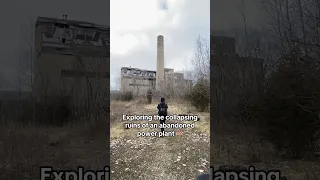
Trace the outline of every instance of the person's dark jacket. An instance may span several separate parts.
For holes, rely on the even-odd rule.
[[[168,107],[166,103],[162,102],[160,103],[159,103],[157,107],[158,111],[158,115],[161,116],[167,116],[167,111]]]

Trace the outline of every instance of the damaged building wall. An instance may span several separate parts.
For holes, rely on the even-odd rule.
[[[122,67],[121,70],[121,84],[120,91],[123,93],[128,92],[132,92],[134,96],[145,96],[147,93],[148,89],[151,89],[153,91],[157,90],[156,89],[156,71],[144,70],[136,68],[132,68]],[[171,94],[178,94],[180,93],[187,88],[191,88],[192,86],[192,82],[193,81],[184,79],[184,74],[182,73],[176,73],[175,74],[174,69],[165,68],[164,70],[165,74],[165,82],[164,87],[166,90],[165,94],[167,95]]]
[[[53,99],[57,96],[67,96],[71,97],[73,105],[78,105],[86,103],[90,97],[92,99],[107,99],[107,93],[109,93],[109,73],[110,69],[109,56],[109,30],[94,26],[95,24],[76,21],[64,20],[49,18],[39,18],[36,23],[35,38],[35,49],[37,56],[34,65],[33,96],[42,102],[49,98]]]
[[[66,56],[62,56],[58,54],[42,54],[36,64],[36,68],[34,80],[34,85],[33,92],[37,97],[42,99],[47,96],[51,97],[62,96],[74,96],[76,100],[89,94],[95,95],[95,92],[98,92],[97,85],[99,86],[101,92],[99,93],[103,93],[109,88],[109,84],[106,82],[106,78],[109,78],[108,69],[104,68],[108,66],[106,61],[93,60],[93,58],[88,57]]]
[[[155,90],[156,73],[155,71],[143,70],[135,68],[130,68],[124,67],[122,68],[121,69],[121,91],[122,93],[127,92],[132,92],[135,96],[146,95],[148,89]]]
[[[49,50],[49,53],[72,54],[92,56],[91,54],[94,52],[103,56],[108,56],[109,52],[110,41],[109,36],[109,31],[105,29],[97,28],[91,24],[84,26],[83,27],[84,23],[78,25],[76,21],[66,21],[55,19],[38,18],[36,25],[35,36],[35,48],[38,54]]]
[[[214,94],[212,98],[215,106],[219,106],[221,113],[226,114],[232,114],[232,111],[236,111],[236,109],[242,101],[246,98],[251,98],[255,96],[261,89],[263,80],[263,59],[256,58],[252,57],[240,57],[234,52],[235,42],[234,38],[225,37],[227,43],[223,45],[223,48],[218,50],[216,48],[220,46],[212,45],[211,58],[209,58],[214,60],[210,63],[211,69],[211,78],[210,80],[213,88],[212,91]],[[219,43],[223,42],[224,37],[219,37],[220,41],[214,41],[215,37],[211,37],[212,43]]]
[[[184,74],[180,73],[175,73],[173,69],[168,68],[164,68],[164,37],[160,34],[157,38],[157,48],[156,71],[144,70],[136,68],[132,68],[124,67],[121,68],[121,84],[120,89],[121,93],[132,92],[136,96],[142,96],[147,95],[147,91],[150,89],[156,93],[153,93],[162,96],[167,96],[181,93],[181,91],[175,92],[175,90],[180,90],[185,88],[187,86],[188,88],[190,82],[192,87],[192,81],[184,80]]]

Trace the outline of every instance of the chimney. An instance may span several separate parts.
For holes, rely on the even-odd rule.
[[[69,15],[64,14],[63,16],[63,20],[67,20],[67,16]]]
[[[68,33],[69,29],[64,29],[64,33],[62,39],[62,43],[65,43],[66,42],[66,38],[68,35]],[[63,20],[67,20],[67,16],[65,13],[63,16]],[[65,26],[64,28],[66,28]]]
[[[157,38],[157,60],[156,83],[156,90],[160,90],[164,85],[164,37],[161,35],[160,34]]]

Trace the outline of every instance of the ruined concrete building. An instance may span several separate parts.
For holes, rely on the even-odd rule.
[[[231,37],[217,36],[212,36],[211,41],[210,39],[211,44],[211,48],[212,48],[214,54],[217,55],[224,55],[235,56],[236,54],[236,52],[235,39]]]
[[[153,91],[164,92],[167,94],[174,93],[175,90],[181,90],[192,86],[192,80],[186,80],[183,73],[174,72],[174,69],[164,68],[164,38],[161,34],[157,38],[157,64],[156,71],[152,70],[143,70],[138,68],[124,67],[121,68],[121,88],[120,90],[122,93],[127,92],[132,92],[136,96],[145,95],[149,89]]]
[[[252,97],[259,91],[262,85],[263,75],[263,60],[258,58],[250,57],[239,57],[236,53],[235,43],[235,39],[230,37],[221,37],[211,36],[211,73],[211,83],[213,88],[212,91],[215,94],[212,98],[217,106],[219,102],[224,104],[219,104],[221,111],[227,113],[231,113],[230,109],[235,110],[236,105],[248,95]]]
[[[110,55],[109,49],[110,29],[107,27],[87,22],[68,20],[65,14],[63,19],[59,19],[43,17],[38,18],[35,25],[35,37],[34,44],[36,57],[34,63],[33,95],[39,101],[45,102],[58,96],[64,96],[71,97],[72,103],[77,105],[87,103],[96,99],[107,99],[106,95],[109,93],[109,73],[110,65],[109,61]]]

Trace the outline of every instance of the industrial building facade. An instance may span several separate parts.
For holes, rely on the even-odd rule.
[[[68,20],[65,15],[64,18],[60,19],[41,17],[37,19],[35,27],[35,38],[34,43],[36,58],[34,61],[34,74],[32,91],[34,96],[38,101],[43,102],[56,98],[58,96],[66,96],[71,98],[73,104],[81,104],[88,103],[89,99],[95,99],[106,100],[109,93],[109,84],[110,80],[109,76],[110,62],[109,64],[110,52],[109,53],[110,45],[110,37],[109,28],[107,27],[87,22]]]
[[[146,95],[149,89],[155,92],[156,88],[156,71],[137,69],[139,68],[122,67],[121,70],[121,92],[132,92],[134,96],[142,96]],[[176,89],[177,90],[180,90],[185,88],[189,88],[193,85],[191,80],[186,80],[183,73],[176,73],[173,69],[165,68],[164,71],[164,85],[163,85],[166,89],[167,94],[168,93],[174,93]]]
[[[174,69],[164,68],[164,38],[161,34],[157,38],[157,64],[156,71],[152,70],[145,70],[137,68],[125,67],[121,67],[121,84],[120,91],[123,93],[128,92],[132,92],[134,96],[142,96],[146,95],[148,90],[157,91],[158,93],[164,92],[164,94],[174,94],[178,90],[186,89],[192,87],[192,81],[184,78],[184,74],[180,73],[174,72]]]
[[[212,94],[211,94],[214,104],[216,105],[220,102],[219,107],[222,112],[232,114],[230,111],[235,109],[236,105],[241,101],[241,98],[247,98],[248,95],[253,97],[256,93],[260,91],[262,84],[264,76],[263,71],[263,60],[258,58],[252,57],[239,57],[236,52],[235,47],[235,39],[230,37],[221,37],[211,36],[211,48],[210,79],[213,89],[211,90]]]

